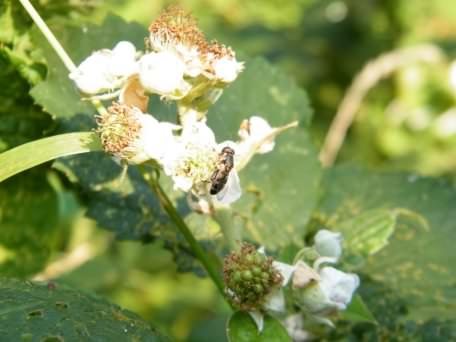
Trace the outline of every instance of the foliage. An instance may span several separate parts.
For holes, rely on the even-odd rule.
[[[265,329],[260,333],[252,319],[248,314],[240,312],[235,312],[228,322],[227,333],[229,341],[234,342],[244,342],[250,341],[255,342],[270,341],[287,342],[291,340],[288,334],[277,320],[272,317],[266,317],[265,324]]]
[[[337,318],[335,330],[326,330],[305,317],[303,328],[325,340],[399,340],[448,341],[456,338],[455,254],[452,249],[455,219],[452,207],[456,194],[453,184],[442,178],[421,177],[419,173],[454,177],[455,137],[451,119],[455,117],[455,87],[449,83],[449,61],[454,58],[454,33],[455,4],[442,0],[365,2],[309,0],[276,2],[272,1],[188,1],[185,5],[194,10],[211,36],[218,37],[253,56],[265,56],[250,58],[241,53],[246,69],[208,112],[208,125],[213,128],[218,141],[235,140],[242,119],[258,114],[277,127],[298,119],[300,126],[276,138],[273,154],[257,155],[240,174],[243,194],[239,201],[218,216],[209,217],[193,212],[185,195],[174,190],[164,174],[158,175],[155,165],[129,166],[127,170],[102,151],[75,156],[69,154],[99,150],[99,146],[68,137],[94,137],[95,110],[88,101],[82,101],[63,64],[16,0],[0,3],[0,152],[11,150],[1,155],[0,180],[40,163],[44,164],[0,183],[0,277],[30,278],[46,268],[51,262],[72,253],[70,246],[81,237],[65,208],[73,204],[98,227],[106,229],[112,234],[103,236],[105,246],[88,262],[60,279],[82,290],[94,291],[128,307],[157,324],[179,340],[223,340],[220,332],[228,316],[227,338],[231,341],[290,341],[282,322],[268,315],[262,334],[247,313],[231,313],[209,281],[186,273],[208,276],[190,245],[176,228],[153,186],[156,177],[212,263],[221,269],[221,259],[233,246],[225,240],[226,226],[233,230],[235,239],[248,240],[264,247],[279,260],[291,263],[309,247],[316,232],[323,227],[344,234],[343,268],[362,275],[360,292]],[[101,338],[160,341],[165,339],[137,316],[103,300],[50,282],[46,285],[3,278],[0,282],[1,319],[6,323],[1,335],[10,340],[65,340],[89,333],[94,340]],[[119,40],[129,40],[142,49],[150,19],[163,3],[67,1],[33,3],[77,65],[95,50],[113,47]],[[318,161],[317,146],[349,83],[364,64],[384,51],[424,41],[433,41],[448,58],[435,68],[422,64],[403,66],[389,79],[373,86],[361,105],[358,116],[342,150],[340,160],[355,162],[322,170]],[[176,108],[153,96],[148,109],[158,119],[175,122]],[[111,14],[100,20],[107,7],[130,19],[148,20],[141,25]],[[310,108],[308,97],[302,86],[309,92],[316,115]],[[298,310],[288,302],[289,312]],[[293,78],[285,75],[284,70],[291,71]],[[60,156],[54,163],[43,163]],[[375,168],[391,169],[380,173]]]
[[[34,283],[3,279],[0,283],[0,301],[2,305],[2,325],[0,331],[4,339],[12,341],[16,340],[29,341],[33,340],[46,341],[59,341],[83,339],[89,341],[97,341],[114,339],[118,341],[168,341],[135,314],[93,296],[86,295],[74,290],[65,288],[55,283]]]

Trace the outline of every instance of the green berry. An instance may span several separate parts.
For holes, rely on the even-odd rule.
[[[243,271],[242,274],[242,278],[245,280],[252,280],[253,278],[252,272],[251,272],[247,270],[245,271]]]
[[[252,254],[248,254],[245,256],[245,260],[249,263],[255,262],[254,261],[254,256]]]
[[[255,265],[252,269],[252,273],[256,276],[262,275],[261,274],[262,272],[260,267],[256,266]]]
[[[257,264],[261,264],[265,259],[265,258],[262,254],[258,253],[256,253],[254,259],[255,259],[255,263]]]
[[[263,291],[263,287],[261,285],[257,284],[254,285],[254,291],[258,293],[264,292]]]
[[[242,279],[241,272],[237,271],[235,272],[234,272],[233,276],[233,280],[237,283],[239,283]]]

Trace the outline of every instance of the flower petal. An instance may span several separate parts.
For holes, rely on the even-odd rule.
[[[218,202],[222,204],[228,205],[238,200],[242,193],[239,177],[235,169],[233,169],[228,176],[227,183],[219,193],[215,195]]]
[[[342,244],[343,238],[341,233],[331,231],[324,229],[318,231],[314,238],[316,251],[322,256],[335,258],[338,261],[342,253]]]
[[[278,289],[276,290],[270,294],[267,300],[264,305],[264,309],[272,311],[277,312],[285,312],[285,298],[282,289]]]
[[[235,58],[229,56],[225,56],[216,60],[213,64],[214,71],[215,73],[215,77],[219,80],[225,83],[229,83],[233,82],[244,68],[243,63],[237,62]]]
[[[278,270],[281,274],[283,278],[282,286],[286,286],[291,278],[296,269],[296,265],[291,265],[284,263],[276,261],[273,262],[273,267]]]
[[[339,309],[337,310],[345,310],[347,306],[350,302],[355,291],[358,287],[360,283],[359,277],[355,274],[342,272],[332,267],[324,267],[320,272],[321,281],[320,282],[320,287],[326,295],[331,303]]]
[[[102,50],[94,53],[83,61],[78,67],[78,68],[69,74],[69,78],[75,82],[80,91],[87,94],[96,94],[112,87],[113,83],[109,76],[108,65],[112,54],[110,50]]]
[[[127,41],[121,41],[116,45],[112,51],[112,57],[110,62],[109,69],[110,74],[114,77],[127,77],[133,74],[138,72],[138,65],[135,59],[136,51],[135,46],[131,43]]]
[[[139,70],[140,80],[145,89],[149,92],[171,97],[179,95],[181,98],[189,89],[183,79],[185,67],[184,62],[175,54],[169,51],[162,51],[160,52],[153,52],[142,56],[139,62]]]
[[[255,323],[257,327],[259,332],[262,332],[264,327],[264,316],[261,312],[257,311],[248,311],[249,315],[251,316]]]

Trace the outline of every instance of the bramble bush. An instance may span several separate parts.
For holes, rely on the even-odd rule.
[[[380,172],[352,164],[322,167],[311,134],[313,113],[306,93],[286,74],[260,57],[239,56],[231,47],[206,38],[193,16],[177,6],[167,7],[147,28],[110,14],[98,26],[83,19],[93,6],[90,2],[61,1],[57,6],[38,3],[35,9],[28,0],[6,1],[0,7],[0,80],[1,84],[0,167],[0,295],[1,309],[0,332],[6,341],[104,341],[165,341],[167,337],[146,320],[99,297],[51,280],[55,255],[69,244],[68,233],[78,207],[99,227],[110,231],[115,240],[131,240],[138,244],[157,243],[171,254],[178,273],[194,273],[211,281],[224,301],[222,312],[229,312],[225,337],[230,341],[303,341],[311,339],[450,340],[456,336],[454,274],[456,254],[452,252],[456,191],[446,180],[402,172]],[[75,267],[67,257],[65,267]],[[85,248],[82,255],[93,253]]]

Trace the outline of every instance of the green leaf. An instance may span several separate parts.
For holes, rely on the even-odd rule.
[[[325,193],[318,213],[323,222],[330,222],[332,227],[336,227],[350,217],[379,208],[386,210],[397,210],[408,215],[399,215],[395,234],[390,238],[389,245],[370,258],[361,270],[375,280],[383,282],[405,300],[409,308],[408,318],[425,320],[433,317],[446,318],[456,318],[456,294],[454,266],[456,262],[453,243],[454,239],[456,216],[453,206],[456,201],[456,191],[453,186],[441,179],[428,178],[402,173],[376,173],[360,168],[348,166],[343,166],[328,170],[324,177]]]
[[[55,192],[47,181],[45,171],[41,169],[27,172],[10,179],[0,184],[0,274],[9,276],[22,277],[28,276],[38,272],[44,267],[49,257],[56,247],[57,237],[65,231],[59,230],[58,214],[59,210],[58,199]]]
[[[248,313],[242,312],[235,312],[228,321],[227,334],[229,342],[267,342],[271,341],[278,342],[292,342],[287,332],[278,320],[270,316],[265,316],[264,321],[264,330],[260,333],[255,323]]]
[[[368,322],[377,324],[375,318],[367,306],[364,302],[360,295],[355,295],[352,300],[350,304],[346,310],[341,312],[341,317],[346,320],[354,322]]]
[[[59,135],[30,142],[19,146],[0,154],[0,164],[2,167],[0,170],[0,182],[18,173],[59,157],[83,153],[100,150],[101,146],[98,138],[96,134],[92,132],[83,132],[79,133],[71,133]]]
[[[84,194],[84,199],[88,208],[86,215],[96,220],[100,227],[113,231],[118,239],[125,240],[142,240],[146,242],[152,239],[152,233],[158,233],[157,229],[167,222],[167,216],[162,210],[156,197],[136,167],[130,166],[126,175],[123,175],[122,167],[115,163],[109,155],[102,152],[60,159],[53,166],[65,174],[69,180],[79,186]]]
[[[361,321],[354,324],[347,324],[347,321],[338,320],[336,329],[332,330],[327,338],[328,341],[341,340],[341,336],[345,336],[343,340],[352,341],[451,341],[456,339],[456,320],[437,319],[412,321],[406,318],[408,312],[406,302],[393,290],[381,282],[375,282],[368,279],[364,278],[360,290],[362,296],[378,321],[378,324],[367,324]]]
[[[50,116],[42,111],[38,106],[34,105],[32,100],[28,93],[30,88],[29,84],[25,79],[21,77],[19,70],[24,70],[23,65],[14,65],[7,47],[0,46],[0,87],[2,90],[0,93],[0,123],[0,152],[32,140],[40,138],[52,128],[52,121]]]
[[[49,23],[51,29],[75,63],[79,64],[96,50],[106,49],[112,49],[116,43],[122,40],[131,41],[138,49],[142,49],[144,45],[144,39],[147,35],[147,30],[138,24],[127,23],[117,16],[108,16],[100,27],[87,23],[81,24],[77,27],[71,27],[68,22],[56,21]],[[95,111],[91,103],[81,101],[80,94],[68,76],[69,73],[41,33],[36,30],[32,36],[33,43],[42,50],[48,66],[48,75],[46,81],[39,84],[32,89],[31,94],[35,101],[39,104],[55,118],[69,118],[81,113],[93,115]]]
[[[377,253],[388,244],[389,239],[394,232],[397,222],[398,210],[390,209],[372,209],[359,214],[342,222],[327,222],[326,225],[334,230],[343,234],[344,240],[344,260],[353,266],[358,266],[363,263],[368,256]]]
[[[44,283],[24,282],[3,278],[0,282],[0,333],[4,341],[81,341],[147,341],[154,342],[167,340],[140,318],[136,315],[102,299],[67,288],[54,283]]]
[[[274,150],[267,154],[255,156],[245,169],[240,172],[241,184],[244,192],[241,198],[234,206],[234,210],[244,219],[245,229],[249,236],[259,243],[271,248],[276,248],[301,243],[305,228],[318,197],[318,185],[321,172],[315,149],[309,138],[308,129],[312,115],[305,92],[297,87],[290,78],[260,58],[247,61],[245,70],[236,81],[227,89],[208,115],[209,126],[213,128],[219,141],[230,140],[237,140],[237,134],[241,121],[255,115],[263,116],[273,126],[278,127],[296,120],[300,120],[300,126],[284,132],[277,138]]]

